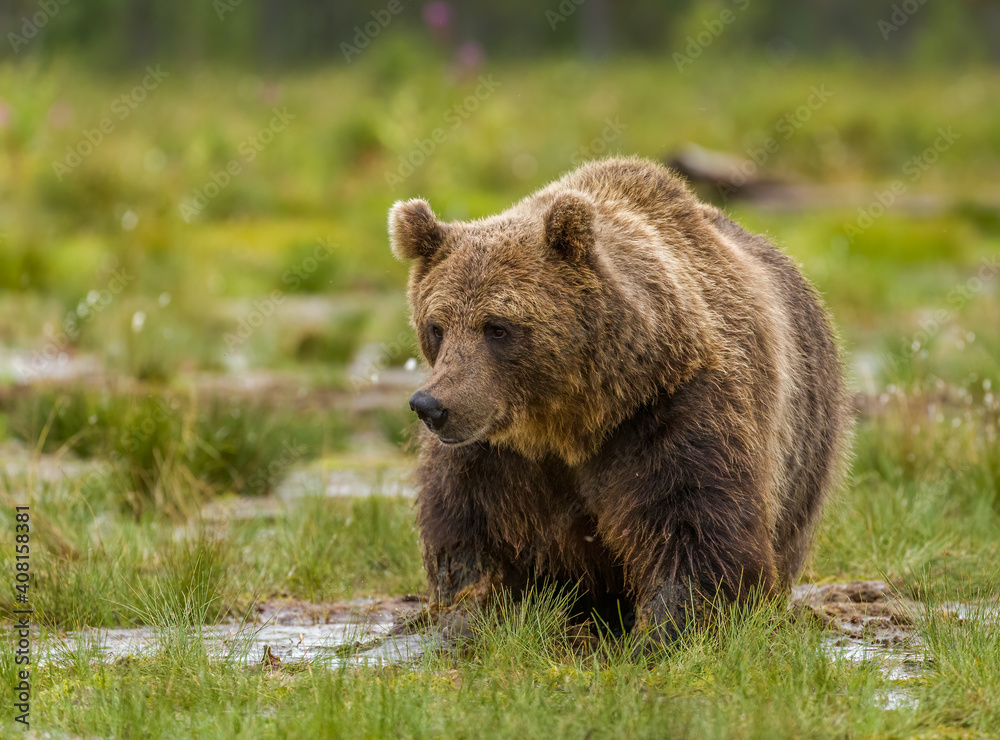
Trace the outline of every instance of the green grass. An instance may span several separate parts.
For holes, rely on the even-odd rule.
[[[282,592],[313,601],[385,594],[421,593],[424,587],[424,577],[418,546],[411,501],[373,496],[368,498],[339,500],[326,498],[307,498],[277,522],[254,522],[235,528],[233,539],[242,549],[248,569],[258,580],[259,585],[272,592]]]
[[[902,684],[887,679],[879,659],[855,662],[836,657],[813,625],[767,606],[723,618],[711,631],[685,634],[668,652],[650,660],[633,658],[627,645],[605,644],[596,649],[570,649],[565,640],[558,596],[545,593],[473,623],[472,637],[463,656],[430,652],[415,664],[375,668],[315,664],[307,670],[266,672],[242,666],[234,659],[210,660],[190,631],[164,640],[162,652],[115,663],[96,661],[86,644],[62,665],[35,668],[35,724],[78,734],[110,733],[126,736],[213,737],[455,737],[508,736],[740,738],[877,736],[884,737],[990,736],[997,724],[995,692],[1000,683],[1000,644],[995,623],[929,616],[921,625],[930,658],[919,679]],[[166,600],[160,608],[164,630],[184,623],[177,606]],[[0,666],[6,678],[13,674],[8,656]]]
[[[163,650],[121,662],[106,661],[85,641],[61,663],[33,667],[35,727],[82,736],[149,737],[856,737],[988,737],[997,734],[1000,654],[996,621],[947,617],[934,603],[997,601],[1000,548],[1000,273],[982,271],[1000,251],[995,182],[1000,160],[1000,115],[990,94],[1000,80],[996,68],[906,69],[846,61],[771,66],[757,59],[704,58],[679,75],[670,58],[618,59],[598,66],[561,58],[486,65],[500,87],[395,189],[385,178],[478,83],[452,76],[442,63],[386,39],[354,64],[261,79],[242,72],[177,70],[62,181],[51,166],[109,111],[110,101],[135,82],[128,75],[93,77],[71,61],[0,63],[0,89],[10,117],[0,140],[0,444],[39,453],[0,471],[0,528],[12,532],[12,505],[32,506],[33,606],[47,636],[85,626],[148,625],[157,631]],[[385,442],[407,449],[412,422],[403,391],[381,397],[358,379],[416,355],[405,307],[406,269],[389,252],[384,217],[395,199],[425,196],[445,219],[492,214],[564,172],[614,118],[625,125],[607,149],[659,158],[687,142],[742,154],[757,147],[819,84],[834,93],[764,164],[766,173],[832,185],[855,185],[874,197],[948,124],[962,136],[908,190],[940,197],[940,207],[916,215],[894,207],[853,239],[844,230],[859,217],[852,207],[780,213],[729,202],[734,217],[782,245],[821,290],[837,321],[862,405],[850,480],[826,510],[803,579],[820,582],[881,578],[929,607],[916,629],[929,659],[904,686],[887,678],[878,660],[856,663],[837,658],[818,624],[769,607],[728,615],[649,661],[636,658],[628,639],[583,647],[569,637],[559,595],[543,592],[477,616],[466,652],[383,668],[313,665],[269,673],[205,654],[202,624],[247,616],[255,599],[282,596],[318,601],[420,592],[424,582],[412,501],[389,498],[344,499],[315,496],[274,504],[267,497],[290,472],[381,456]],[[296,114],[290,125],[188,223],[177,210],[269,120],[276,105]],[[96,377],[40,380],[35,352],[96,365]],[[206,503],[236,502],[239,496],[265,502],[256,518],[226,520],[206,514]],[[230,395],[229,385],[245,377],[261,383],[260,392]],[[15,684],[11,652],[2,650],[0,681]],[[0,570],[12,572],[13,550],[1,547]],[[12,596],[0,593],[0,616],[10,618]],[[10,353],[27,360],[26,386]],[[907,700],[887,708],[887,699],[902,688]]]
[[[253,599],[279,594],[313,601],[419,591],[424,583],[411,501],[375,497],[360,499],[307,498],[268,517],[177,528],[165,518],[148,515],[138,522],[120,511],[111,494],[36,483],[32,499],[37,619],[51,629],[104,624],[152,624],[161,636],[163,651],[118,664],[95,657],[83,644],[71,661],[34,669],[38,726],[82,734],[122,731],[127,735],[223,737],[517,735],[722,737],[989,736],[997,720],[994,696],[1000,681],[997,621],[987,615],[958,620],[935,608],[941,602],[995,603],[1000,595],[996,562],[1000,528],[996,448],[985,436],[995,417],[983,416],[956,435],[949,419],[916,438],[904,409],[890,407],[886,414],[865,418],[860,425],[853,483],[828,510],[806,580],[885,577],[929,608],[916,629],[929,657],[916,678],[901,683],[887,677],[880,656],[860,663],[838,658],[820,624],[767,605],[721,614],[708,630],[687,633],[670,650],[647,659],[636,657],[632,638],[581,644],[568,637],[565,597],[544,591],[517,603],[507,599],[472,620],[470,639],[461,654],[427,655],[415,665],[367,668],[321,664],[272,674],[204,654],[198,626],[226,615],[240,619]],[[3,496],[11,502],[24,487],[9,480]]]
[[[969,372],[1000,351],[994,332],[966,341],[975,324],[1000,323],[996,276],[957,304],[948,300],[1000,246],[1000,222],[991,203],[1000,149],[1000,120],[987,92],[997,84],[997,70],[871,69],[849,61],[799,64],[778,69],[753,58],[723,63],[706,58],[679,75],[670,59],[623,59],[596,67],[558,58],[486,69],[501,85],[400,185],[392,190],[385,178],[479,83],[451,78],[442,63],[389,43],[347,68],[327,68],[268,80],[229,72],[199,73],[177,68],[89,157],[60,180],[52,168],[133,81],[126,76],[94,78],[68,62],[0,64],[0,82],[12,119],[0,136],[0,291],[0,335],[17,348],[39,349],[44,327],[69,329],[65,350],[95,353],[109,369],[159,382],[196,370],[243,366],[281,368],[303,362],[344,365],[362,344],[394,342],[405,329],[401,307],[406,267],[391,258],[384,217],[395,199],[424,195],[445,218],[472,218],[493,213],[559,175],[616,117],[624,127],[606,149],[660,158],[686,142],[743,154],[776,134],[781,147],[764,164],[765,172],[831,184],[853,184],[872,194],[903,176],[909,193],[941,196],[942,209],[916,219],[894,207],[851,242],[844,227],[858,217],[853,207],[803,213],[757,212],[729,202],[736,216],[782,243],[826,294],[850,348],[880,358],[909,348],[928,310],[950,312],[925,355],[873,369],[879,381],[928,372]],[[177,208],[240,152],[240,145],[269,121],[276,105],[297,116],[189,223]],[[902,169],[950,123],[961,137],[912,183]],[[774,126],[804,102],[817,84],[834,93],[786,139]],[[303,318],[298,306],[331,293],[344,298],[332,316]],[[947,122],[934,100],[949,100]],[[880,81],[884,73],[894,80],[890,96]],[[275,311],[258,305],[274,297]],[[137,311],[146,321],[134,330]]]
[[[94,475],[86,486],[79,481],[56,485],[36,483],[34,496],[24,496],[30,482],[23,480],[0,482],[0,501],[4,503],[3,523],[13,531],[13,504],[32,506],[32,537],[33,607],[40,622],[57,627],[157,624],[146,603],[152,599],[185,609],[203,622],[241,616],[255,599],[281,595],[319,601],[385,594],[422,592],[424,583],[411,501],[377,496],[363,499],[305,498],[298,504],[278,508],[276,514],[225,523],[201,520],[192,501],[186,508],[195,512],[186,524],[175,524],[167,517],[147,513],[139,520],[122,511],[108,478]],[[0,610],[7,617],[14,608],[9,596],[2,596]],[[13,553],[5,549],[0,562],[13,573]]]
[[[1000,710],[994,698],[1000,691],[1000,631],[997,624],[997,612],[995,606],[991,609],[975,606],[965,618],[946,616],[932,610],[922,626],[922,631],[934,669],[918,688],[917,697],[923,710],[942,727],[960,727],[987,734],[995,732],[1000,723]]]
[[[883,575],[930,606],[917,631],[930,659],[916,678],[900,684],[886,677],[879,658],[857,663],[836,657],[819,625],[770,606],[723,614],[708,631],[685,634],[677,645],[648,661],[634,657],[629,639],[582,647],[567,636],[564,600],[546,591],[517,604],[507,599],[473,621],[470,641],[460,655],[428,655],[417,664],[373,669],[317,664],[306,669],[263,673],[231,659],[209,658],[199,638],[200,625],[226,615],[240,617],[254,598],[277,594],[319,600],[421,590],[423,578],[410,501],[379,498],[351,499],[309,498],[271,517],[185,528],[183,539],[167,518],[148,515],[138,522],[121,512],[111,496],[66,485],[36,485],[33,499],[35,606],[38,621],[60,630],[85,625],[154,624],[162,650],[118,664],[99,658],[84,643],[68,661],[33,669],[35,726],[75,733],[186,737],[421,736],[644,736],[698,737],[989,736],[998,721],[994,699],[1000,682],[1000,646],[996,621],[948,618],[934,608],[936,602],[997,600],[996,563],[1000,516],[995,477],[996,449],[976,440],[985,425],[956,441],[941,431],[917,459],[910,459],[911,440],[895,414],[862,421],[854,483],[829,510],[807,578],[832,580]],[[26,487],[9,481],[3,497],[10,501]],[[887,709],[890,696],[905,699]],[[6,656],[1,671],[12,676]],[[0,567],[11,568],[6,551]]]
[[[877,413],[859,425],[855,446],[854,479],[848,490],[830,502],[818,534],[814,556],[806,574],[807,579],[887,577],[921,598],[939,596],[948,575],[965,578],[975,585],[990,583],[1000,548],[1000,446],[996,443],[1000,408],[995,399],[985,405],[982,396],[958,396],[959,389],[952,388],[952,401],[942,392],[895,393],[876,400]]]
[[[78,388],[65,391],[49,390],[14,396],[7,406],[7,424],[11,433],[37,451],[51,453],[71,451],[83,457],[110,461],[112,473],[101,485],[110,483],[122,506],[139,518],[150,506],[162,514],[189,515],[184,502],[193,493],[203,497],[230,492],[249,495],[267,495],[294,464],[307,461],[327,451],[343,449],[347,435],[346,420],[335,414],[322,415],[309,410],[297,413],[271,407],[262,402],[215,396],[204,398],[154,386],[143,391],[95,392]]]

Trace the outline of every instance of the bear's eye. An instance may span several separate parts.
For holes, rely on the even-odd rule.
[[[439,340],[443,339],[443,329],[439,326],[435,325],[431,327],[432,333],[435,338]]]
[[[503,339],[507,337],[508,333],[507,328],[497,325],[490,325],[486,327],[486,336],[491,339]]]

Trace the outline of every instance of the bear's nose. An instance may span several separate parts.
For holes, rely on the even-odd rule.
[[[447,409],[443,408],[438,400],[429,394],[423,391],[417,391],[411,398],[409,402],[410,407],[427,426],[433,431],[439,431],[444,425],[447,419],[448,413]]]

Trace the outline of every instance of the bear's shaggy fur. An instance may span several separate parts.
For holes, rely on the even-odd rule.
[[[851,422],[834,333],[818,296],[789,259],[763,238],[746,232],[714,207],[698,201],[674,173],[645,159],[627,158],[589,163],[495,216],[471,222],[441,223],[422,199],[395,203],[388,222],[395,255],[413,261],[409,286],[412,320],[432,373],[411,403],[434,433],[422,430],[418,519],[432,598],[441,604],[504,587],[518,591],[539,580],[580,584],[599,608],[621,599],[643,623],[658,626],[668,637],[703,610],[706,599],[740,600],[750,592],[786,589],[800,571],[823,500],[837,482]]]

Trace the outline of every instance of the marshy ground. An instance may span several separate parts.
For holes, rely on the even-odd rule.
[[[669,59],[588,68],[574,108],[545,104],[576,84],[569,61],[497,69],[502,86],[424,166],[391,192],[383,174],[469,90],[437,66],[416,64],[404,48],[399,61],[360,60],[353,69],[290,74],[278,79],[176,71],[120,129],[62,180],[50,166],[128,81],[84,79],[69,65],[0,67],[0,90],[11,115],[0,136],[0,528],[13,533],[15,505],[31,506],[34,727],[58,737],[583,736],[728,737],[989,737],[1000,727],[1000,481],[1000,197],[995,184],[1000,144],[997,70],[891,69],[891,95],[868,67],[702,63],[678,77]],[[822,291],[840,327],[856,393],[858,424],[851,478],[826,510],[811,560],[788,604],[727,616],[648,661],[635,658],[626,640],[580,641],[567,629],[560,595],[542,592],[475,617],[461,650],[417,636],[386,639],[398,615],[420,610],[424,583],[412,504],[409,394],[421,378],[403,296],[406,267],[392,261],[384,231],[385,213],[394,198],[429,195],[447,218],[493,213],[568,168],[570,157],[620,116],[615,149],[658,157],[691,140],[722,151],[747,152],[821,82],[835,92],[767,159],[766,171],[782,178],[876,195],[900,177],[912,195],[931,194],[932,208],[889,208],[865,223],[855,205],[726,204],[736,218],[780,242]],[[280,103],[299,117],[190,223],[177,210]],[[961,135],[913,180],[902,169],[949,125]],[[14,551],[0,535],[0,570],[14,572]],[[16,684],[12,652],[2,650],[3,685]],[[0,612],[11,617],[13,593],[1,589]],[[670,94],[649,99],[669,70]],[[13,731],[13,717],[4,709],[0,731]]]

